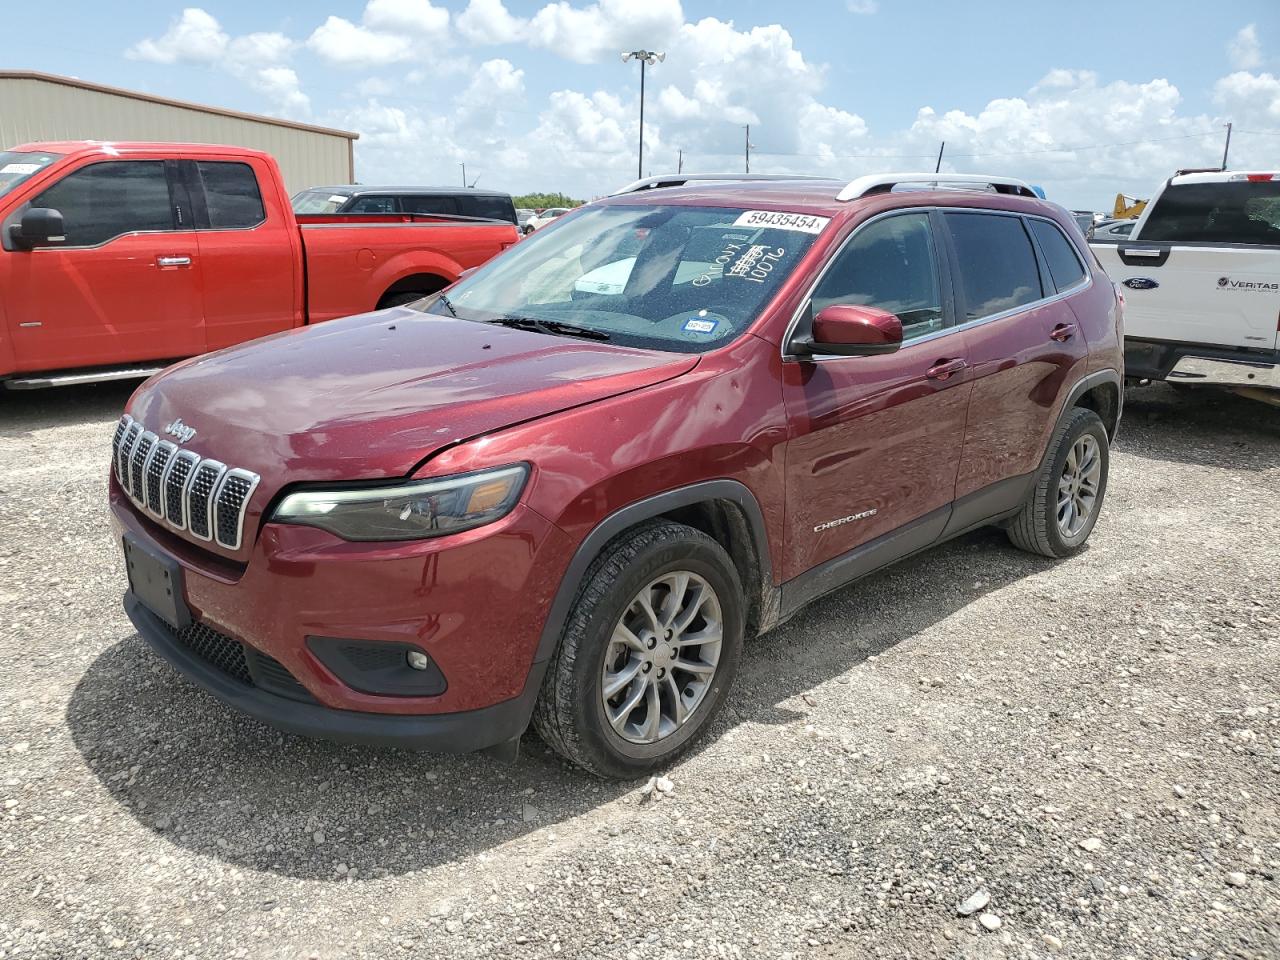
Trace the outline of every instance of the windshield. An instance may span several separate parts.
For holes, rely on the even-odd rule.
[[[330,194],[323,191],[305,191],[296,195],[292,200],[292,206],[295,214],[324,214],[335,213],[350,197],[337,194]]]
[[[0,196],[3,196],[33,175],[59,159],[59,154],[43,152],[0,151]]]
[[[498,321],[523,318],[577,327],[620,344],[687,353],[700,353],[728,343],[749,326],[803,256],[829,218],[731,208],[613,205],[582,208],[553,228],[535,234],[450,288],[447,299],[423,300],[421,309],[471,320]],[[574,335],[557,328],[558,335]]]

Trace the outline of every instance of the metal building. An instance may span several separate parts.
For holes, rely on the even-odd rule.
[[[290,194],[313,185],[354,182],[354,133],[169,99],[60,76],[27,71],[0,71],[0,150],[26,142],[66,140],[171,141],[225,144],[269,151],[278,161]]]

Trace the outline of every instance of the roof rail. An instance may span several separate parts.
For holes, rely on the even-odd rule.
[[[868,175],[851,180],[835,198],[840,201],[847,201],[878,193],[887,193],[900,184],[932,184],[942,188],[959,186],[992,188],[999,193],[1036,197],[1035,191],[1025,182],[1014,178],[967,174],[935,173],[892,173]]]
[[[782,174],[686,174],[681,173],[647,177],[635,181],[614,192],[611,196],[617,196],[649,190],[682,186],[690,183],[760,181],[816,181],[833,179],[823,177]]]

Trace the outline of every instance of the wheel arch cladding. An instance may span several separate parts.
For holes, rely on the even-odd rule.
[[[533,662],[545,662],[554,652],[588,566],[616,536],[648,520],[663,518],[686,524],[711,536],[730,554],[748,596],[747,635],[769,629],[777,620],[778,602],[772,576],[772,565],[763,513],[753,493],[739,481],[725,479],[706,481],[664,492],[619,509],[597,524],[579,545],[569,563],[550,608]]]
[[[1073,406],[1086,408],[1095,412],[1103,422],[1109,441],[1114,441],[1119,425],[1123,402],[1123,391],[1119,374],[1113,371],[1107,370],[1092,374],[1080,382],[1073,390],[1067,409]]]

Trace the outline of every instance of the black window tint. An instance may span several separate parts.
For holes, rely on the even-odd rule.
[[[395,198],[388,196],[363,196],[355,199],[343,212],[350,213],[397,213]]]
[[[1043,297],[1038,265],[1031,243],[1020,218],[987,214],[947,213],[946,220],[955,248],[966,311],[966,319],[976,319],[1016,308]]]
[[[1254,182],[1246,181],[1171,185],[1160,196],[1142,229],[1140,240],[1158,242],[1219,242],[1274,245],[1280,243],[1280,180]]]
[[[923,213],[894,216],[872,224],[860,230],[838,256],[817,286],[812,299],[813,313],[833,304],[848,304],[873,306],[895,313],[903,323],[905,338],[917,337],[943,329],[943,315],[935,250],[928,215]]]
[[[163,161],[108,161],[84,167],[55,183],[32,201],[32,206],[58,209],[63,214],[67,246],[96,246],[122,234],[140,231],[170,231],[174,229],[173,211]]]
[[[1051,276],[1058,291],[1064,290],[1075,285],[1085,277],[1085,271],[1072,245],[1059,228],[1049,222],[1041,220],[1029,220],[1028,223],[1040,246],[1048,265]]]
[[[463,196],[459,198],[461,213],[468,216],[500,220],[512,223],[518,223],[513,203],[509,198],[493,196]]]
[[[442,214],[453,215],[458,213],[458,206],[453,197],[442,195],[435,196],[427,195],[416,196],[410,195],[401,197],[401,207],[404,212],[420,214]]]
[[[204,186],[209,224],[213,228],[243,228],[255,226],[263,222],[266,217],[256,176],[248,164],[233,162],[197,161],[197,167]]]

